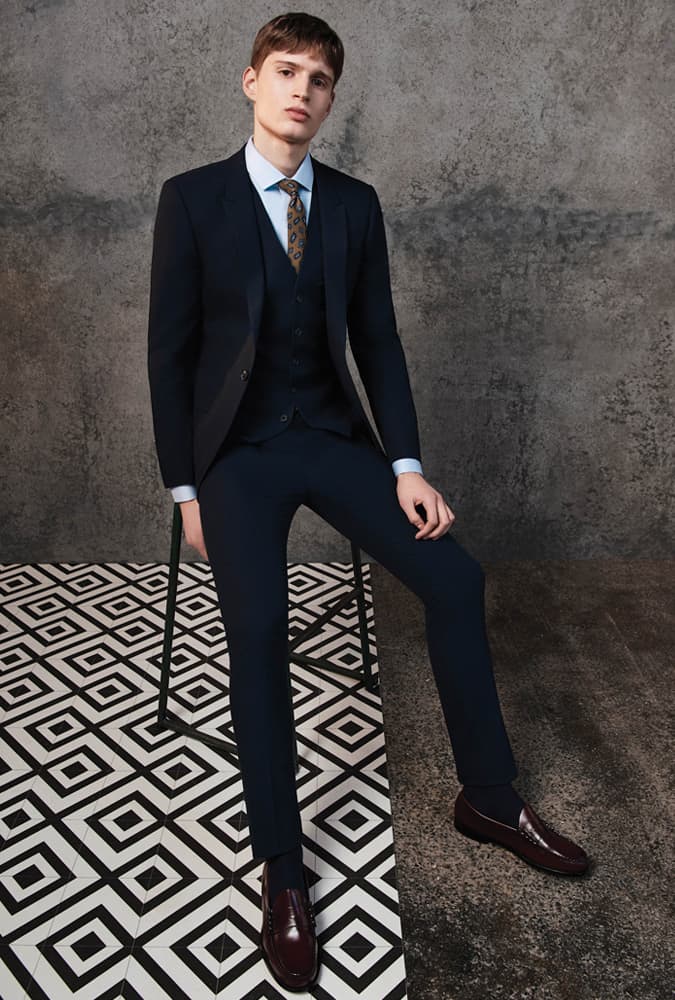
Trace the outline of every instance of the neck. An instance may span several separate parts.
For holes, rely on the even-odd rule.
[[[258,152],[270,162],[287,177],[292,177],[305,157],[309,147],[309,140],[298,143],[289,142],[274,135],[266,130],[256,122],[254,126],[253,137],[253,142]]]

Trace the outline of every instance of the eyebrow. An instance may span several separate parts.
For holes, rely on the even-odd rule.
[[[289,66],[293,68],[298,68],[299,64],[295,62],[288,60],[276,60],[275,63],[276,66],[283,65]],[[310,73],[311,76],[320,77],[324,79],[330,83],[332,82],[332,77],[325,73],[319,70]]]

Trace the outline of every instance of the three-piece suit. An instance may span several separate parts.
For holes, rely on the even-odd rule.
[[[417,419],[392,301],[385,230],[376,189],[311,157],[313,181],[304,255],[297,273],[248,174],[244,146],[231,156],[171,177],[162,185],[154,228],[150,299],[148,361],[155,438],[163,482],[167,489],[193,483],[227,638],[230,675],[230,703],[254,858],[262,858],[291,849],[302,840],[292,752],[293,715],[288,700],[288,619],[287,538],[295,511],[304,503],[396,576],[423,602],[428,651],[461,783],[494,784],[513,781],[518,771],[501,714],[485,624],[484,571],[449,532],[435,540],[415,538],[416,530],[399,505],[392,463],[401,458],[421,459]],[[369,422],[350,374],[345,355],[347,335],[382,443]]]

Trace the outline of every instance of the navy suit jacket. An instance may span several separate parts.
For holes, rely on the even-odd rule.
[[[154,226],[148,332],[148,367],[155,438],[163,483],[168,488],[191,482],[198,487],[214,459],[238,409],[254,365],[264,297],[264,272],[253,199],[242,147],[230,157],[170,177],[162,184]],[[421,458],[417,418],[393,307],[385,231],[379,199],[373,186],[311,158],[321,204],[323,258],[328,344],[337,375],[374,445],[391,461],[403,457]],[[347,329],[350,345],[384,448],[368,420],[347,365],[345,353]]]

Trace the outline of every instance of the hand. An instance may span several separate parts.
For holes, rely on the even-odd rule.
[[[187,543],[198,551],[202,558],[208,561],[208,557],[203,536],[199,504],[197,498],[189,501],[181,502],[180,507],[183,524],[184,537]]]
[[[411,523],[420,529],[415,536],[416,539],[427,538],[437,539],[447,532],[455,520],[455,516],[443,499],[442,495],[429,484],[419,472],[405,472],[397,475],[396,488],[400,505]],[[422,505],[426,515],[426,523],[415,508],[416,505]]]

